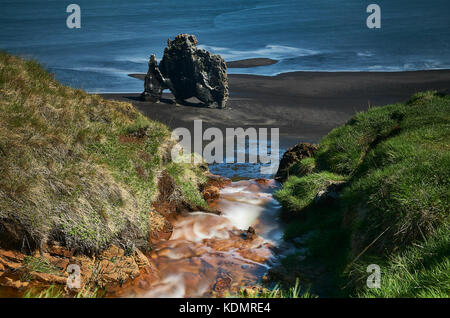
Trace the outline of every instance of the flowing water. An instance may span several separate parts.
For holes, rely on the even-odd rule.
[[[282,223],[278,218],[280,206],[272,195],[279,185],[273,180],[246,180],[234,182],[222,189],[220,199],[214,203],[214,207],[222,211],[221,215],[199,212],[194,212],[175,221],[173,234],[169,240],[159,242],[150,255],[159,272],[159,279],[150,283],[135,284],[136,288],[121,290],[121,296],[151,297],[196,297],[221,296],[228,291],[237,292],[240,287],[258,284],[276,258],[272,250],[281,244],[282,238]],[[247,231],[250,226],[255,229],[256,234],[253,238],[249,237]],[[145,275],[139,279],[145,280]]]

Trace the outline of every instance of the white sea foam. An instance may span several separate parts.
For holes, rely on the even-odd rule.
[[[370,57],[374,55],[373,53],[368,51],[363,51],[365,52],[359,52],[358,51],[357,56],[364,57]]]
[[[69,68],[68,70],[72,70],[86,72],[91,72],[109,74],[118,74],[127,75],[134,72],[128,70],[124,70],[116,68],[108,67],[77,67],[73,68]]]
[[[116,61],[121,62],[129,62],[146,65],[148,63],[150,55],[148,57],[142,56],[131,57],[129,56],[122,56],[115,59]],[[159,63],[160,61],[161,57],[157,57],[156,59]]]
[[[270,44],[262,48],[251,50],[237,50],[229,48],[204,45],[199,45],[199,47],[212,52],[220,55],[227,60],[234,60],[252,58],[272,58],[277,60],[296,57],[316,55],[319,51],[301,48],[280,45]]]

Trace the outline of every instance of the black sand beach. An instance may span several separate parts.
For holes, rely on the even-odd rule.
[[[280,129],[281,147],[287,147],[300,141],[317,142],[332,129],[350,119],[356,112],[366,110],[370,107],[405,101],[418,91],[435,90],[445,93],[450,93],[450,70],[435,70],[431,71],[399,72],[297,72],[281,74],[273,77],[249,75],[229,75],[230,97],[227,105],[228,109],[216,109],[200,107],[194,103],[181,106],[174,105],[172,94],[164,94],[164,99],[160,104],[139,101],[139,93],[103,94],[104,98],[131,102],[143,113],[153,119],[163,122],[171,128],[184,127],[192,129],[194,119],[203,119],[204,128],[217,127],[224,131],[228,127],[263,127]],[[143,74],[135,74],[130,76],[142,79]]]

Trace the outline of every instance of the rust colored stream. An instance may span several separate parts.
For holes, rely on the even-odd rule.
[[[282,236],[281,223],[276,219],[281,205],[271,196],[279,185],[273,180],[247,180],[232,183],[221,190],[220,198],[214,205],[223,212],[220,216],[201,212],[194,212],[175,221],[173,234],[169,240],[159,242],[149,256],[155,265],[159,273],[159,279],[150,278],[145,275],[140,275],[132,285],[114,292],[114,296],[131,297],[203,297],[222,296],[227,292],[236,292],[242,287],[258,284],[269,267],[273,254],[272,249],[280,243]],[[252,238],[245,237],[246,231],[251,225],[256,231],[256,235]]]

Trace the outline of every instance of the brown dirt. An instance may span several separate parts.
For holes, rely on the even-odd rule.
[[[140,275],[141,271],[152,272],[153,268],[151,261],[141,252],[137,249],[127,256],[123,249],[113,245],[96,257],[91,257],[84,255],[76,255],[70,250],[55,243],[51,245],[44,245],[41,250],[35,250],[30,256],[51,266],[50,272],[43,272],[38,268],[34,268],[27,263],[27,255],[13,250],[0,249],[0,295],[8,297],[21,297],[28,289],[40,290],[53,286],[60,286],[60,290],[65,290],[68,296],[80,290],[68,290],[66,285],[69,274],[66,270],[70,264],[80,265],[81,283],[81,289],[98,287],[102,289],[109,288],[122,284]]]

